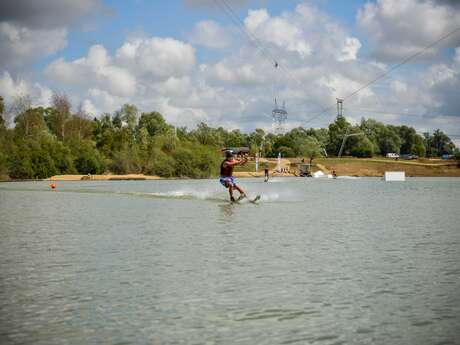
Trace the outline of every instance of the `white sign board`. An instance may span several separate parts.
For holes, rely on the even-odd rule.
[[[384,180],[387,181],[405,181],[405,172],[403,171],[386,171],[384,176]]]

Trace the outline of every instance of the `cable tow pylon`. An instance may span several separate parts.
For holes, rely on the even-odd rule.
[[[287,113],[284,101],[283,104],[280,108],[278,105],[276,98],[275,99],[275,107],[272,112],[273,125],[272,123],[272,125],[274,133],[278,135],[284,135],[286,132]]]

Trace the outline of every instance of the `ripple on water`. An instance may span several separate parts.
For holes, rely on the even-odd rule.
[[[355,330],[357,331],[354,331],[358,334],[367,334],[375,332],[373,328],[365,328],[361,327]]]
[[[322,335],[315,338],[314,339],[315,343],[316,341],[318,342],[334,340],[339,338],[339,336],[337,335],[332,334],[330,335]]]
[[[255,311],[246,313],[243,317],[236,318],[235,321],[249,321],[269,319],[277,319],[277,321],[282,321],[291,320],[302,317],[302,316],[318,314],[321,313],[317,310],[301,309],[267,309],[260,311]]]
[[[315,337],[307,336],[305,337],[303,337],[291,339],[284,341],[283,341],[279,344],[287,344],[285,345],[298,343],[300,342],[303,343],[309,342],[315,339],[313,338]]]
[[[369,179],[333,181],[292,180],[288,183],[250,183],[247,190],[265,196],[258,206],[229,204],[224,190],[216,183],[215,191],[208,181],[123,182],[99,183],[96,193],[72,191],[65,193],[21,192],[0,190],[0,277],[0,339],[26,344],[81,343],[91,343],[87,332],[95,331],[98,336],[118,333],[110,342],[129,340],[133,343],[152,343],[287,344],[308,344],[371,343],[374,337],[382,344],[405,345],[411,339],[419,339],[421,345],[458,343],[460,272],[458,258],[460,241],[458,203],[460,180],[435,182],[408,179],[404,184],[392,185]],[[92,185],[63,183],[68,189]],[[427,190],[406,187],[432,184]]]
[[[421,321],[415,321],[411,323],[412,326],[421,327],[432,325],[435,322],[427,320],[423,320]]]

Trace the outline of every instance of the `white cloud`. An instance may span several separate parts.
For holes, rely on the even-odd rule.
[[[458,90],[460,90],[460,64],[457,63],[457,56],[454,56],[452,63],[448,64],[443,63],[434,65],[426,72],[422,74],[421,80],[422,78],[421,85],[425,88],[425,93],[429,95],[426,99],[427,107],[437,115],[453,115],[457,120],[460,120],[460,98],[458,96]],[[457,124],[457,130],[460,130],[460,121]]]
[[[172,38],[132,36],[112,52],[101,45],[93,45],[86,54],[73,60],[58,58],[47,66],[44,74],[63,91],[69,93],[74,104],[81,103],[84,110],[93,115],[114,111],[125,103],[134,103],[143,111],[160,110],[172,124],[192,126],[202,120],[212,125],[245,130],[260,127],[271,128],[271,112],[274,97],[287,103],[289,127],[300,125],[317,127],[327,125],[335,116],[335,99],[347,96],[386,70],[388,66],[379,61],[369,60],[360,54],[362,43],[334,18],[308,4],[300,4],[292,11],[288,11],[276,16],[263,9],[249,11],[244,21],[247,29],[258,38],[266,51],[257,48],[236,30],[205,19],[198,23],[188,38],[195,44],[215,48],[211,60],[204,54],[199,54],[201,60],[198,65],[193,44]],[[455,109],[460,109],[455,91],[459,89],[460,48],[457,49],[450,62],[441,63],[410,73],[400,69],[345,101],[345,114],[355,122],[364,116],[395,124],[404,123],[415,126],[442,126],[459,127],[458,118],[451,116],[438,123],[429,115],[453,115]],[[384,114],[346,112],[353,107],[377,108],[387,110]],[[419,113],[428,117],[415,116],[411,118],[397,114],[404,111]],[[329,106],[331,110],[311,122],[306,122]],[[15,81],[15,89],[21,89],[21,81]],[[4,77],[3,86],[13,82]],[[398,8],[390,8],[393,14],[402,10]],[[279,68],[275,68],[273,58],[279,63]],[[38,88],[27,84],[27,90]],[[409,6],[415,0],[408,0]]]
[[[135,39],[125,43],[122,47],[117,50],[116,57],[117,63],[129,69],[136,74],[147,74],[154,77],[166,79],[171,76],[181,76],[190,72],[193,68],[195,64],[195,49],[189,44],[170,38],[151,37],[144,39]]]
[[[456,65],[460,65],[460,47],[457,47],[455,50],[455,54],[453,60]]]
[[[115,96],[105,90],[94,88],[90,88],[86,94],[91,98],[86,99],[88,106],[90,101],[92,107],[99,110],[99,112],[93,115],[99,115],[103,112],[112,112],[117,109],[121,107],[124,103],[129,103],[130,100],[127,98]]]
[[[23,80],[14,80],[9,73],[5,71],[0,79],[0,88],[2,95],[6,100],[10,99],[11,100],[17,96],[26,95],[28,92],[28,87],[27,83]]]
[[[264,63],[258,66],[254,64],[244,63],[246,64],[239,64],[234,60],[223,60],[211,65],[204,64],[200,66],[201,71],[206,79],[213,85],[221,85],[225,84],[229,85],[248,86],[252,85],[263,84],[266,80],[263,73],[267,70],[267,66],[270,70],[271,66]]]
[[[460,11],[442,3],[422,0],[379,0],[375,3],[367,2],[359,11],[357,17],[358,24],[361,29],[369,38],[369,43],[372,56],[381,61],[391,62],[398,61],[421,50],[431,43],[460,25]],[[458,36],[452,35],[451,37],[441,42],[437,46],[427,50],[423,58],[434,57],[440,48],[453,46],[460,43]]]
[[[6,70],[0,77],[0,94],[4,99],[7,106],[7,112],[8,112],[9,106],[14,102],[17,97],[22,97],[27,96],[30,98],[32,105],[36,107],[41,106],[45,107],[50,106],[51,102],[52,91],[48,88],[38,83],[32,83],[26,80],[18,78],[14,79]],[[13,113],[7,113],[7,116],[6,120],[9,125],[13,123]]]
[[[62,58],[55,60],[46,67],[45,72],[46,77],[55,83],[59,83],[74,92],[76,86],[80,93],[83,105],[85,110],[93,115],[98,115],[103,112],[112,112],[125,103],[134,103],[144,110],[160,109],[159,107],[174,109],[174,114],[178,114],[179,108],[172,105],[174,99],[180,99],[182,103],[187,102],[195,91],[192,79],[195,63],[194,48],[190,45],[175,39],[152,37],[150,38],[135,38],[124,43],[113,56],[101,45],[95,45],[90,48],[86,56],[68,62]],[[183,110],[190,114],[196,114],[202,117],[203,111],[197,108]]]
[[[86,99],[82,102],[81,107],[82,105],[82,110],[87,114],[93,115],[94,116],[95,114],[99,114],[101,113],[98,108],[96,108],[94,104],[88,99]]]
[[[250,10],[248,15],[244,22],[248,30],[258,38],[270,43],[274,44],[289,51],[298,53],[301,57],[305,57],[311,54],[311,48],[305,39],[301,29],[290,21],[291,17],[280,17],[270,18],[266,9],[261,9],[259,10]]]
[[[99,45],[95,45],[90,48],[87,57],[68,62],[61,58],[53,62],[46,68],[45,73],[47,77],[53,80],[70,85],[80,86],[88,88],[95,87],[104,88],[114,95],[119,96],[132,96],[136,91],[136,78],[124,68],[112,64],[107,52],[103,46]]]
[[[65,47],[67,42],[66,39],[67,32],[64,28],[52,29],[38,29],[34,30],[5,22],[0,22],[0,68],[16,66],[32,60],[38,57],[50,55]]]
[[[107,8],[98,0],[62,0],[58,1],[48,0],[17,0],[13,1],[0,1],[0,68],[11,70],[15,69],[23,71],[29,67],[27,64],[62,50],[67,44],[68,27],[78,22],[85,21],[96,14],[107,12]]]
[[[31,83],[23,79],[13,79],[11,75],[6,70],[0,77],[0,85],[1,95],[7,102],[11,102],[17,97],[26,96],[30,96],[33,106],[49,106],[51,101],[52,91],[48,88],[38,83]]]
[[[211,20],[205,20],[197,23],[192,31],[190,35],[190,39],[191,43],[211,48],[221,49],[230,46],[231,40],[229,33],[224,29],[216,22]]]
[[[179,78],[173,76],[168,78],[165,82],[157,85],[157,92],[158,92],[165,96],[176,97],[184,97],[188,95],[193,88],[191,80],[189,76],[186,76]]]
[[[346,37],[345,42],[345,43],[338,58],[339,61],[343,61],[356,60],[358,52],[362,46],[361,42],[356,38],[352,37]]]

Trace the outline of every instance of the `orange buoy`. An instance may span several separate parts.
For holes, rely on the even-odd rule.
[[[53,189],[55,189],[56,188],[56,184],[52,183],[51,185],[50,183],[50,187]]]

